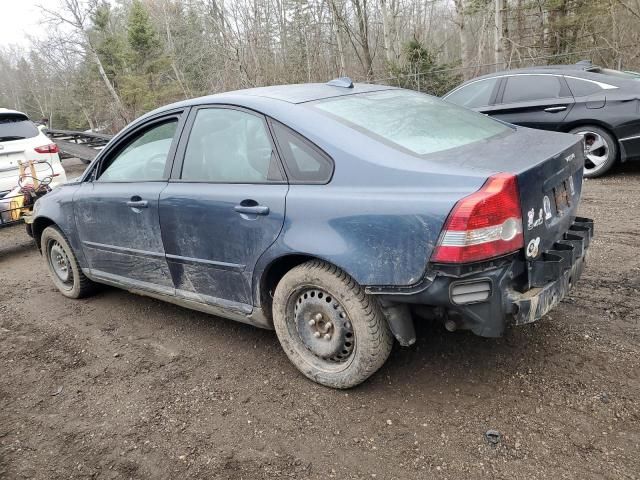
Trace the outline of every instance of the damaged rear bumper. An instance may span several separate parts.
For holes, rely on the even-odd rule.
[[[432,265],[432,269],[420,285],[402,290],[367,289],[368,293],[380,295],[382,302],[411,304],[416,312],[445,321],[447,328],[468,329],[481,336],[496,337],[502,335],[508,323],[519,325],[533,322],[543,317],[563,299],[580,277],[584,268],[586,255],[593,235],[593,220],[577,216],[569,229],[550,249],[544,252],[534,261],[525,261],[523,252],[478,265],[449,266],[445,265]]]
[[[563,238],[555,244],[552,250],[543,253],[539,260],[529,263],[529,289],[522,293],[513,290],[509,291],[507,297],[510,303],[510,308],[516,325],[530,323],[540,319],[558,304],[568,293],[574,284],[580,277],[584,268],[586,254],[593,234],[593,221],[589,219],[578,217]]]

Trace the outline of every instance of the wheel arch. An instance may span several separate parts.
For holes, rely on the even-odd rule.
[[[563,124],[560,130],[566,133],[572,130],[579,127],[590,126],[594,126],[602,129],[606,131],[617,141],[618,141],[617,135],[614,132],[612,126],[607,123],[600,120],[594,119],[579,119]]]
[[[271,307],[273,294],[277,285],[287,272],[296,267],[308,261],[317,260],[332,264],[325,259],[309,254],[299,253],[287,253],[272,259],[254,278],[254,303],[262,308],[271,321],[272,311]]]
[[[35,219],[32,225],[32,235],[34,239],[39,250],[41,251],[41,241],[42,233],[47,227],[51,226],[55,226],[59,228],[55,221],[48,217],[44,216],[40,216]]]

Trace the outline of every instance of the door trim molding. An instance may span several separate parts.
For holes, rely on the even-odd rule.
[[[236,271],[241,272],[245,270],[245,265],[211,260],[188,257],[172,254],[166,254],[165,256],[169,262],[181,264],[200,265],[206,265],[214,267],[219,269],[226,270]]]
[[[111,245],[88,241],[82,241],[83,245],[84,245],[90,248],[133,256],[140,256],[152,258],[165,258],[165,252],[156,252],[134,249],[130,248]]]

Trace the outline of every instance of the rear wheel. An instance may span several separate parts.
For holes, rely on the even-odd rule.
[[[614,164],[618,155],[618,148],[617,143],[614,137],[604,129],[590,125],[574,128],[570,133],[578,134],[584,137],[585,155],[584,177],[591,178],[600,176],[607,172]]]
[[[62,294],[70,298],[81,298],[87,296],[93,292],[95,288],[95,284],[86,277],[81,270],[76,257],[66,238],[59,229],[53,226],[48,226],[43,232],[41,238],[41,243],[42,251],[48,267],[51,278],[58,289]]]
[[[291,362],[307,377],[323,385],[335,388],[350,388],[364,381],[382,366],[390,354],[393,338],[377,300],[367,295],[362,287],[344,272],[336,267],[320,261],[310,261],[289,271],[276,286],[273,304],[274,327],[280,342]]]

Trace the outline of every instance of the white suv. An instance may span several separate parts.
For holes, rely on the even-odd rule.
[[[0,107],[0,198],[9,191],[18,186],[19,161],[36,160],[43,160],[48,163],[36,163],[36,171],[39,179],[54,175],[50,186],[54,186],[66,182],[66,174],[59,158],[57,145],[43,133],[35,125],[24,113]],[[28,166],[25,173],[29,174]]]

